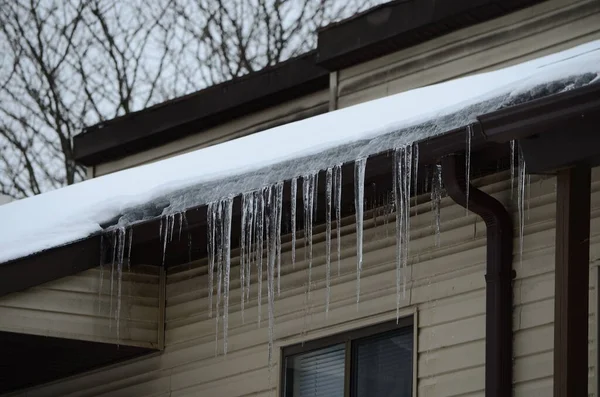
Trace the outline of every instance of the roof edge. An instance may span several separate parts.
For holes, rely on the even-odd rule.
[[[305,95],[327,88],[329,80],[328,71],[315,63],[316,52],[312,51],[300,56],[250,74],[209,87],[194,93],[155,105],[151,107],[85,128],[83,132],[74,137],[74,156],[76,161],[84,165],[89,166],[113,160],[168,143],[191,134],[195,134],[220,123],[224,119],[233,119]]]

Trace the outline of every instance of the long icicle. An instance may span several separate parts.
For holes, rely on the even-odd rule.
[[[218,355],[218,343],[219,325],[220,309],[222,288],[223,272],[223,244],[224,240],[223,229],[223,202],[219,201],[217,205],[216,224],[217,229],[216,235],[218,239],[216,246],[217,256],[217,292],[216,311],[215,320],[216,326],[215,339],[215,355]]]
[[[441,241],[441,218],[440,220],[441,212],[441,204],[442,174],[441,164],[436,164],[434,167],[433,172],[431,192],[431,196],[432,210],[434,216],[435,238],[435,246],[439,248]]]
[[[402,240],[403,222],[403,218],[402,189],[403,185],[401,181],[403,157],[403,148],[398,148],[394,151],[393,174],[393,191],[396,214],[396,320],[399,321],[399,314],[401,299],[402,271],[402,260],[403,256],[402,252],[403,248]]]
[[[310,302],[312,283],[312,273],[313,251],[313,238],[312,234],[314,207],[314,194],[315,184],[318,173],[311,175],[303,176],[303,192],[305,212],[305,238],[308,251],[307,253],[308,265],[308,297]]]
[[[242,214],[241,219],[240,242],[240,258],[239,271],[241,296],[240,299],[240,304],[242,323],[243,325],[245,322],[244,314],[245,302],[245,295],[244,290],[245,286],[246,260],[246,242],[247,234],[248,208],[249,202],[248,195],[247,193],[242,195]]]
[[[473,133],[472,125],[470,123],[466,129],[466,157],[465,155],[466,161],[465,173],[466,189],[466,207],[465,205],[466,215],[470,214],[469,213],[469,205],[470,187],[471,165],[471,141]]]
[[[231,271],[231,226],[232,212],[233,198],[224,199],[223,232],[224,239],[222,243],[223,247],[224,275],[224,299],[223,322],[223,347],[224,355],[227,355],[228,345],[228,328],[229,306],[230,281]]]
[[[265,197],[264,197],[266,190],[262,189],[257,196],[258,200],[257,205],[258,209],[257,218],[257,231],[256,235],[257,239],[257,243],[258,257],[256,262],[257,266],[258,290],[257,304],[258,306],[258,327],[260,327],[262,315],[262,290],[263,268],[263,245],[265,213]]]
[[[338,277],[340,276],[341,258],[341,205],[342,183],[342,165],[341,164],[334,166],[335,186],[335,193],[334,191],[335,199],[336,225],[337,259],[337,269]]]
[[[413,156],[414,160],[413,173],[412,179],[413,177],[413,190],[415,198],[415,215],[417,215],[417,207],[418,185],[418,180],[419,158],[419,147],[418,143],[415,142],[413,145]]]
[[[104,232],[100,236],[100,260],[99,267],[100,273],[99,277],[98,296],[98,314],[101,315],[102,305],[103,286],[104,282],[104,265],[106,260],[105,256],[104,237]]]
[[[291,199],[290,203],[291,207],[291,229],[292,233],[291,250],[291,254],[292,268],[295,268],[296,256],[296,233],[297,225],[296,227],[297,209],[297,198],[298,178],[294,177],[291,181]]]
[[[331,292],[331,238],[332,230],[331,223],[332,201],[333,168],[328,168],[326,171],[326,242],[326,300],[325,307],[326,317],[328,316]]]
[[[516,141],[511,139],[510,144],[510,171],[511,179],[510,181],[511,193],[510,197],[512,201],[514,198],[514,193],[515,171],[515,145]]]
[[[521,150],[519,150],[518,167],[518,204],[519,226],[519,243],[520,241],[519,253],[520,265],[522,265],[523,258],[524,244],[525,213],[525,202],[526,180],[526,166],[524,157]]]
[[[254,242],[254,254],[252,249],[253,245],[253,240],[256,228],[257,200],[258,202],[257,196],[258,192],[255,191],[254,193],[250,194],[249,214],[250,218],[249,221],[247,243],[248,241],[248,259],[246,265],[246,301],[249,301],[250,296],[251,274],[251,270],[252,260],[255,256],[256,249],[256,245]]]
[[[402,266],[404,275],[403,288],[403,298],[406,294],[406,271],[408,263],[410,240],[410,220],[411,216],[410,211],[411,190],[412,186],[411,180],[412,176],[412,168],[413,164],[412,153],[413,147],[412,145],[408,145],[405,150],[405,170],[403,177],[405,186],[404,203],[404,234],[403,232],[404,240],[403,264]]]
[[[268,257],[267,272],[268,315],[268,356],[269,378],[271,374],[273,363],[273,350],[274,328],[274,297],[275,293],[274,288],[275,268],[275,264],[277,253],[277,232],[279,228],[277,222],[279,215],[278,213],[280,208],[278,198],[273,196],[279,196],[279,184],[273,189],[268,189],[269,195],[270,210],[267,219],[268,228],[267,232],[269,236],[269,245],[267,249],[269,253]]]
[[[117,274],[117,305],[115,314],[116,328],[117,341],[121,340],[120,339],[120,328],[121,306],[121,299],[123,271],[123,267],[125,246],[126,230],[123,226],[117,229],[118,241],[118,251]]]
[[[213,302],[214,280],[215,260],[215,231],[216,211],[214,202],[207,205],[207,212],[206,216],[207,222],[207,240],[208,262],[209,266],[208,273],[208,314],[209,318],[212,318]]]
[[[110,280],[110,305],[109,316],[110,320],[109,321],[109,329],[113,330],[112,329],[112,316],[113,306],[114,284],[114,279],[115,265],[117,258],[117,243],[118,245],[117,236],[117,232],[115,229],[112,234],[113,253],[111,265]]]
[[[277,266],[277,295],[279,296],[281,292],[281,243],[282,223],[283,201],[283,193],[284,183],[280,182],[275,185],[275,191],[276,199],[275,197],[276,215],[277,213],[276,222],[276,244]]]
[[[357,272],[356,295],[357,311],[360,298],[360,279],[363,263],[363,234],[364,212],[364,183],[366,163],[367,158],[362,158],[355,161],[355,199],[356,221],[356,233],[357,255]]]

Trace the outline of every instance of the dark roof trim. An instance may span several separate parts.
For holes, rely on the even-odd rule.
[[[289,100],[327,88],[329,79],[327,70],[316,65],[314,51],[260,71],[204,89],[195,93],[156,105],[152,107],[86,128],[82,133],[74,137],[75,161],[85,165],[92,165],[112,160],[165,144],[188,135],[194,134],[218,124]]]
[[[594,84],[589,86],[533,101],[525,104],[504,109],[478,117],[486,140],[500,142],[517,139],[525,157],[528,172],[536,174],[549,174],[582,161],[593,167],[600,164],[600,135],[597,127],[600,123],[600,84]],[[560,97],[560,101],[555,100]]]
[[[485,153],[505,144],[512,139],[524,139],[528,133],[539,137],[560,134],[573,141],[574,134],[586,137],[597,135],[597,127],[600,116],[600,84],[554,95],[481,116],[479,124],[474,125],[474,134],[471,143],[473,154]],[[85,239],[8,262],[0,264],[0,296],[85,270],[99,265],[101,261],[101,237],[97,235]],[[155,263],[156,258],[162,258],[162,244],[159,244],[159,218],[134,225],[132,263]],[[419,143],[420,165],[436,163],[441,157],[454,153],[464,152],[466,128],[461,128]],[[366,181],[389,179],[391,166],[389,153],[383,153],[369,158]],[[206,234],[197,231],[206,225],[206,212],[203,205],[186,211],[187,225],[183,232],[196,231],[200,237]],[[188,258],[188,242],[183,238],[168,245],[166,263],[174,265],[185,262]],[[577,155],[579,149],[566,151],[562,141],[555,150],[555,157],[565,156],[573,163],[580,161]],[[353,191],[352,164],[345,164],[343,176],[344,191]],[[572,134],[572,122],[579,119],[591,121],[577,126],[585,129]],[[239,223],[240,199],[234,202],[234,217]],[[599,153],[600,143],[591,146],[588,141],[588,149]],[[195,240],[196,249],[205,249],[206,243]],[[284,192],[284,201],[290,199],[285,196],[290,187],[286,185]],[[324,194],[324,185],[319,185],[319,194]],[[233,230],[239,230],[239,225],[233,224]],[[104,261],[110,261],[109,255],[104,255]],[[504,121],[511,128],[502,128]],[[582,156],[590,156],[587,150]]]
[[[458,30],[470,26],[493,19],[525,7],[541,2],[546,0],[396,0],[371,9],[350,19],[329,26],[319,31],[318,40],[318,63],[330,70],[336,70],[373,59]]]

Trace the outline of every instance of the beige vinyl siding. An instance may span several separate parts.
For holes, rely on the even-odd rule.
[[[237,265],[233,270],[229,323],[229,354],[215,356],[215,320],[208,317],[206,260],[172,268],[168,275],[166,345],[162,354],[140,359],[28,391],[28,396],[275,396],[279,382],[279,364],[277,355],[270,381],[267,360],[267,308],[264,304],[262,326],[257,328],[256,279],[252,281],[252,301],[245,306],[245,324],[241,322],[239,286]],[[415,365],[418,396],[483,396],[485,351],[485,230],[483,222],[446,198],[442,202],[442,223],[441,246],[435,248],[430,205],[422,196],[412,216],[410,276],[401,310],[403,316],[416,314],[417,361]],[[341,275],[337,277],[337,265],[334,260],[329,316],[325,315],[324,226],[315,227],[313,278],[314,282],[310,304],[306,304],[307,263],[303,260],[303,249],[299,246],[298,261],[294,269],[289,262],[289,235],[284,240],[284,260],[282,265],[281,296],[276,299],[276,348],[390,320],[395,318],[395,255],[393,219],[375,218],[368,212],[365,221],[364,269],[361,280],[361,302],[357,312],[355,300],[356,269],[354,222],[353,216],[343,220]],[[515,233],[515,266],[517,277],[514,286],[514,396],[551,396],[552,383],[553,327],[555,182],[553,178],[532,178],[522,265],[519,259],[519,237]],[[594,175],[592,206],[592,264],[600,258],[600,174],[596,168]],[[510,190],[507,172],[476,181],[507,205]],[[595,290],[592,286],[590,301],[590,395],[594,395],[595,353]],[[222,336],[220,332],[218,347],[222,350]],[[518,225],[516,207],[513,212]],[[263,296],[266,302],[266,284]]]
[[[338,107],[341,108],[412,89],[476,73],[488,71],[512,65],[573,47],[592,40],[600,38],[600,3],[596,0],[551,0],[506,16],[455,32],[395,53],[339,71],[338,94]],[[461,94],[457,93],[457,102]]]
[[[219,125],[158,147],[120,159],[98,165],[88,170],[88,176],[100,176],[121,170],[149,163],[234,139],[284,124],[314,116],[326,112],[328,108],[328,90],[324,90],[291,100],[252,114],[229,120],[222,120]]]
[[[115,318],[118,296],[115,270],[113,289],[113,296],[111,300],[110,265],[105,265],[103,272],[98,267],[75,275],[43,284],[18,293],[14,293],[0,298],[0,331],[5,331],[99,342],[117,343],[125,345],[156,348],[158,341],[158,278],[155,267],[141,266],[134,268],[130,273],[125,269],[121,291],[122,298],[119,325],[119,336],[117,340],[117,322]]]

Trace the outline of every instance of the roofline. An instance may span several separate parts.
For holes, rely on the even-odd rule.
[[[346,20],[328,26],[320,30],[318,36],[318,64],[330,70],[341,69],[391,53],[473,25],[493,19],[547,0],[455,0],[449,1],[397,0],[373,8]]]
[[[268,108],[274,105],[329,88],[328,72],[360,63],[511,12],[547,0],[453,0],[449,2],[414,0],[397,0],[372,8],[345,20],[330,25],[318,31],[318,49],[281,63],[220,84],[88,127],[74,137],[74,160],[81,164],[91,166],[111,161],[160,146],[187,136],[195,134],[222,123],[224,119],[233,119]]]
[[[87,166],[98,164],[150,149],[201,131],[229,120],[270,107],[277,104],[328,88],[329,72],[315,63],[316,52],[312,51],[305,54],[259,71],[212,86],[191,94],[158,104],[154,106],[85,128],[82,133],[74,136],[74,156],[76,161]]]
[[[571,127],[576,120],[585,120],[585,124],[578,124],[584,129],[580,135],[589,141],[581,143],[589,148],[600,148],[600,137],[596,132],[600,116],[600,83],[543,98],[480,116],[473,127],[474,135],[471,141],[471,147],[475,158],[479,152],[484,160],[490,160],[489,152],[506,149],[508,141],[533,137],[553,136],[548,145],[559,142],[553,156],[560,158],[555,162],[563,167],[582,161],[589,161],[591,157],[600,155],[600,149],[593,151],[565,150],[564,143],[556,140],[555,134],[561,134],[571,141],[575,140]],[[62,246],[0,264],[0,296],[18,291],[91,268],[99,266],[102,260],[101,234],[96,235]],[[419,165],[435,164],[441,157],[465,151],[465,136],[467,128],[463,127],[419,143]],[[137,248],[132,251],[132,260],[135,264],[135,255],[145,256],[138,259],[139,263],[162,256],[162,245],[158,244],[160,219],[134,224],[133,243]],[[366,181],[388,180],[392,168],[388,151],[370,157]],[[206,226],[206,204],[186,210],[187,224],[183,232],[193,231]],[[189,258],[187,241],[172,242],[167,253],[167,261],[174,265],[186,262]],[[344,186],[353,184],[352,171],[353,163],[344,164]],[[234,219],[240,215],[239,195],[234,202]],[[319,186],[319,194],[324,194],[324,186]],[[284,200],[290,201],[285,196],[289,190],[286,185]],[[549,167],[556,164],[539,163]],[[560,161],[562,155],[568,162]],[[343,191],[354,191],[350,187]],[[174,251],[178,256],[170,256]],[[21,277],[25,272],[29,277]]]

